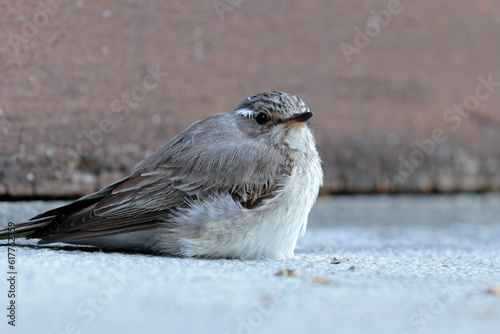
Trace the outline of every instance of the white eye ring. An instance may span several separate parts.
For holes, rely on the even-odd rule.
[[[250,109],[244,108],[236,111],[236,114],[238,114],[246,118],[251,119],[254,117],[255,111]]]

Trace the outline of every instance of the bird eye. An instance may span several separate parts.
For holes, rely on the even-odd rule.
[[[261,113],[258,114],[255,118],[256,122],[260,125],[261,125],[265,124],[268,120],[268,118],[266,114],[261,112]]]

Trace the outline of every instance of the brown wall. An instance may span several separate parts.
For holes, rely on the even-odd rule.
[[[36,6],[34,1],[6,1],[1,4],[0,23],[0,193],[13,196],[74,195],[87,193],[127,174],[134,164],[159,147],[191,123],[214,113],[228,111],[243,97],[268,90],[281,90],[300,95],[316,114],[313,122],[324,164],[326,182],[324,191],[348,192],[498,190],[500,185],[500,4],[494,1],[356,1],[274,1],[240,0],[202,1],[125,1],[41,0],[44,7]],[[156,70],[156,81],[150,74]]]

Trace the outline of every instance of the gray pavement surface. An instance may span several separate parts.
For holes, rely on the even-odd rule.
[[[310,216],[309,228],[297,246],[295,259],[283,261],[254,261],[187,259],[107,252],[64,246],[59,248],[30,246],[34,242],[18,240],[16,247],[16,327],[8,325],[8,278],[7,247],[0,246],[0,269],[4,274],[0,288],[0,307],[3,311],[0,333],[309,333],[500,333],[500,258],[500,195],[458,195],[454,196],[363,196],[320,198]],[[0,224],[6,225],[8,221],[19,222],[63,202],[0,202]],[[296,270],[290,275],[276,276],[281,269]]]

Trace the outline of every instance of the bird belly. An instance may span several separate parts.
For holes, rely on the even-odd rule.
[[[164,229],[159,231],[157,238],[157,251],[184,256],[194,256],[215,258],[268,259],[286,259],[294,257],[294,249],[298,239],[305,231],[309,212],[316,199],[322,178],[317,176],[312,179],[308,169],[295,170],[282,187],[273,198],[264,200],[260,206],[250,209],[244,208],[229,195],[192,204],[189,208],[181,211],[173,218],[174,224],[166,224]]]

